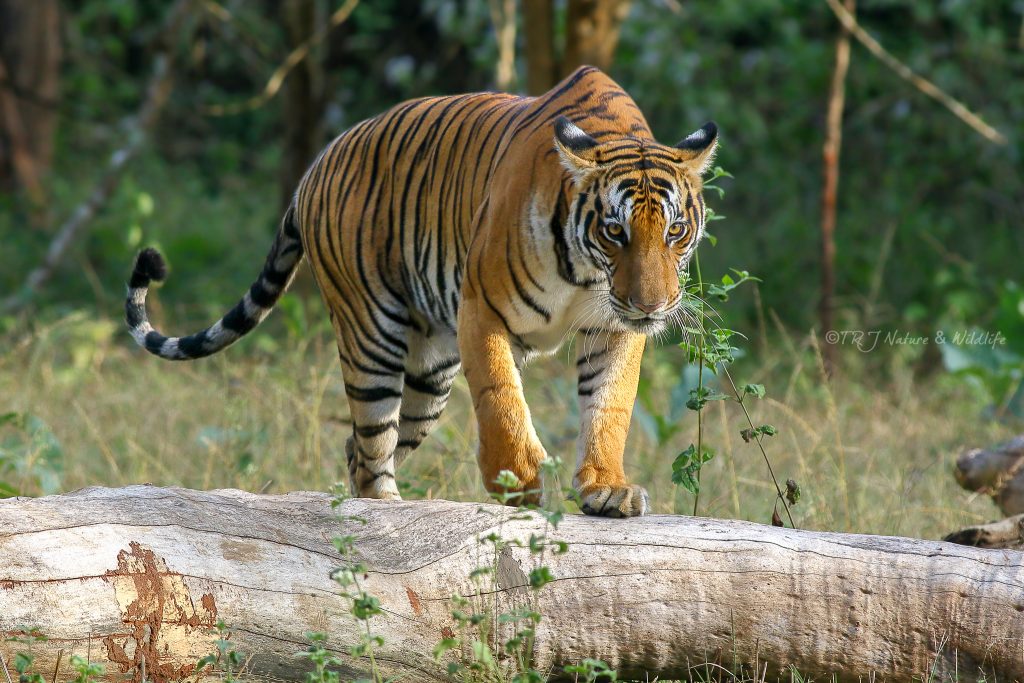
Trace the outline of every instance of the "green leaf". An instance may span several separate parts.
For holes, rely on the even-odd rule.
[[[507,490],[515,489],[521,486],[521,483],[516,474],[509,470],[501,470],[496,478],[495,477],[494,483]]]
[[[699,453],[695,445],[691,443],[688,448],[678,454],[673,462],[672,469],[672,481],[695,495],[699,493],[700,488],[697,475],[703,465],[714,457],[713,451],[706,449]]]
[[[458,647],[461,642],[455,638],[444,638],[433,648],[433,656],[436,661],[440,661],[441,657],[448,651]]]
[[[15,654],[14,659],[14,666],[16,671],[20,674],[24,674],[30,667],[33,661],[33,657],[26,653],[20,652]]]
[[[748,443],[753,440],[755,440],[762,436],[775,436],[777,433],[777,429],[772,425],[766,424],[751,428],[741,429],[740,434],[744,441]]]
[[[531,588],[538,589],[551,582],[554,581],[555,578],[546,565],[531,570],[529,577],[529,583]]]
[[[796,505],[800,500],[802,493],[800,486],[794,479],[788,479],[786,482],[786,500],[792,505]]]
[[[763,384],[746,384],[743,389],[743,395],[745,396],[750,395],[758,399],[763,398],[766,394],[765,388]]]

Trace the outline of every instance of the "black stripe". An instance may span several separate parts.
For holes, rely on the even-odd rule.
[[[346,394],[350,400],[362,402],[376,402],[388,399],[401,397],[401,393],[393,389],[386,387],[360,387],[346,383],[345,388]]]
[[[241,336],[252,330],[259,323],[256,318],[248,316],[244,302],[240,301],[222,319],[222,327],[236,333]],[[179,348],[182,343],[179,342]]]
[[[394,421],[387,422],[375,425],[355,426],[354,431],[359,437],[366,438],[371,438],[398,428],[398,423]]]
[[[450,391],[451,386],[451,382],[437,384],[427,381],[423,378],[407,374],[405,378],[405,386],[418,392],[438,397],[447,396]]]

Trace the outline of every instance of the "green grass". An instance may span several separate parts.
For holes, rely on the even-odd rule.
[[[255,491],[324,490],[344,475],[344,443],[351,428],[334,345],[317,303],[292,296],[266,327],[220,356],[194,363],[167,363],[136,349],[120,322],[77,313],[3,334],[0,378],[0,485],[32,496],[93,485],[116,486],[144,482],[204,489],[232,487]],[[779,329],[732,368],[737,383],[765,383],[768,397],[745,402],[755,424],[772,423],[779,432],[764,443],[779,479],[796,478],[804,494],[792,511],[798,527],[939,539],[951,530],[999,516],[989,499],[961,492],[950,473],[960,450],[1005,439],[1021,427],[983,418],[984,398],[959,379],[939,372],[920,379],[912,369],[919,360],[912,349],[889,349],[872,354],[846,353],[839,379],[826,384],[814,340]],[[696,373],[686,368],[682,350],[668,346],[648,349],[626,460],[627,473],[650,490],[655,513],[690,513],[693,495],[671,483],[671,464],[677,453],[696,439],[696,415],[682,406]],[[700,515],[769,522],[776,497],[759,449],[739,436],[746,423],[734,402],[712,402],[704,409],[704,442],[718,454],[702,470]],[[406,498],[487,499],[474,461],[476,430],[466,383],[460,379],[436,432],[398,473]],[[573,365],[566,350],[529,366],[525,383],[536,426],[549,451],[563,458],[562,484],[570,482],[577,422]],[[693,680],[739,682],[761,680],[753,671],[711,662],[694,667]],[[185,332],[187,311],[162,312],[159,293],[154,295],[156,325]],[[804,680],[792,671],[791,682]]]
[[[323,324],[293,323],[322,318],[318,305],[292,307],[252,338],[210,360],[168,364],[136,349],[119,322],[75,314],[37,326],[33,332],[8,332],[0,362],[0,412],[34,416],[35,436],[29,436],[19,422],[0,426],[0,437],[7,442],[7,471],[0,470],[0,480],[27,495],[98,485],[116,486],[142,482],[204,489],[232,487],[255,491],[323,490],[344,477],[344,443],[351,428],[333,340]],[[950,474],[954,458],[966,447],[990,444],[1013,434],[1016,427],[982,418],[984,403],[960,380],[943,374],[917,379],[905,351],[845,355],[843,373],[831,386],[823,381],[815,348],[808,339],[779,331],[765,348],[754,349],[732,370],[737,382],[765,383],[768,397],[747,402],[755,423],[773,423],[780,432],[765,443],[779,480],[797,479],[804,494],[793,515],[803,528],[936,538],[963,526],[999,516],[987,498],[970,496],[958,488]],[[626,473],[650,490],[655,513],[692,512],[693,496],[670,482],[671,462],[696,436],[695,414],[682,408],[691,374],[684,372],[683,353],[671,345],[647,350],[640,399],[627,447]],[[706,407],[704,442],[718,454],[703,470],[700,515],[770,522],[775,492],[756,444],[741,440],[742,416],[734,402],[714,402]],[[476,430],[466,384],[460,378],[438,429],[398,472],[405,498],[487,499],[475,463]],[[549,452],[565,460],[562,483],[570,482],[577,422],[572,365],[565,350],[528,367],[525,385],[537,428]],[[174,315],[160,316],[157,321],[172,331],[186,331]],[[660,439],[651,416],[663,415]]]

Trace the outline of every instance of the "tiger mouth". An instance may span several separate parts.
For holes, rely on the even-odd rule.
[[[624,326],[632,331],[647,335],[655,334],[665,329],[668,317],[667,315],[652,315],[632,317],[628,317],[620,315],[620,320]]]

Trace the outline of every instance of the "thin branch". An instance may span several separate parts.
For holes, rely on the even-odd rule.
[[[6,683],[12,683],[11,677],[2,653],[0,651],[0,669],[2,669],[6,679]]]
[[[145,100],[136,117],[128,125],[126,144],[113,152],[108,160],[106,169],[93,191],[74,211],[57,232],[50,244],[42,263],[29,274],[21,288],[0,303],[0,310],[11,311],[23,307],[52,276],[76,238],[106,204],[119,184],[125,168],[141,149],[148,133],[166,102],[173,86],[173,39],[188,13],[192,0],[179,0],[169,13],[167,22],[160,34],[164,42],[155,58]]]
[[[964,105],[930,81],[917,74],[908,66],[889,53],[880,43],[863,29],[852,14],[846,10],[838,0],[825,0],[830,8],[845,28],[876,57],[908,82],[925,94],[939,102],[965,123],[991,142],[1002,145],[1008,144],[1007,138],[999,131],[985,122],[980,116],[972,112]]]
[[[213,116],[228,116],[255,109],[265,104],[279,92],[288,74],[306,58],[313,47],[323,41],[332,30],[346,21],[359,3],[359,0],[348,0],[329,17],[327,24],[303,43],[292,50],[271,75],[261,92],[241,102],[229,104],[220,104],[208,105],[200,109],[201,113]]]
[[[835,243],[834,239],[839,172],[839,159],[842,142],[842,119],[845,101],[845,85],[850,59],[850,32],[844,25],[836,41],[835,60],[826,115],[826,136],[823,148],[823,176],[821,234],[821,287],[819,307],[820,325],[826,335],[833,327],[835,276]],[[824,358],[827,375],[831,377],[837,366],[837,346],[828,343],[824,350]],[[856,0],[844,0],[843,9],[853,16]]]

